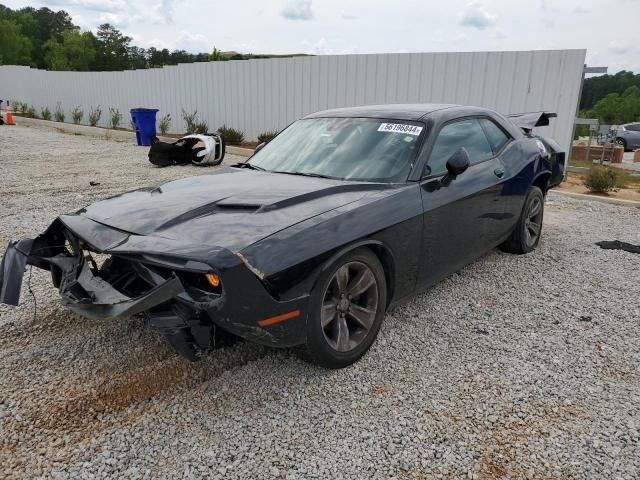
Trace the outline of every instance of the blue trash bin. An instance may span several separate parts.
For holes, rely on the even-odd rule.
[[[135,128],[137,144],[140,146],[150,146],[153,138],[156,135],[156,114],[159,109],[135,108],[130,110],[131,117]]]

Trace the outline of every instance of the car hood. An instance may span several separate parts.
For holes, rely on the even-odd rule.
[[[77,213],[104,225],[137,235],[154,236],[179,241],[185,244],[218,246],[237,251],[279,231],[309,218],[358,200],[371,193],[387,187],[383,184],[343,181],[273,173],[226,167],[211,174],[185,178],[156,187],[139,189],[100,201],[81,210]]]

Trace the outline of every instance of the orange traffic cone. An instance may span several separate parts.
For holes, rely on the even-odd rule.
[[[6,125],[15,125],[14,121],[13,120],[12,112],[10,110],[6,112]]]

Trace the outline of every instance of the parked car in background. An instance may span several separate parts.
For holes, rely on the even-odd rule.
[[[640,122],[634,122],[618,126],[615,142],[623,147],[625,151],[628,151],[640,148]]]
[[[507,117],[483,108],[452,105],[412,104],[344,108],[314,113],[290,125],[267,144],[260,145],[250,160],[201,175],[140,189],[105,199],[71,214],[59,216],[41,236],[10,243],[0,266],[0,302],[17,305],[26,264],[49,270],[66,306],[85,317],[140,316],[157,329],[184,357],[195,358],[197,350],[215,347],[220,331],[274,347],[304,346],[311,361],[330,368],[341,368],[358,360],[374,342],[387,310],[426,289],[497,246],[509,252],[522,254],[533,251],[541,238],[545,193],[563,180],[565,157],[557,142],[532,134],[532,128],[549,124],[550,113],[538,112]]]

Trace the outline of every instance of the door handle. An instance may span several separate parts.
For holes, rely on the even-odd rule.
[[[505,172],[505,170],[501,167],[499,167],[494,170],[494,174],[498,177],[501,178],[504,176]]]

